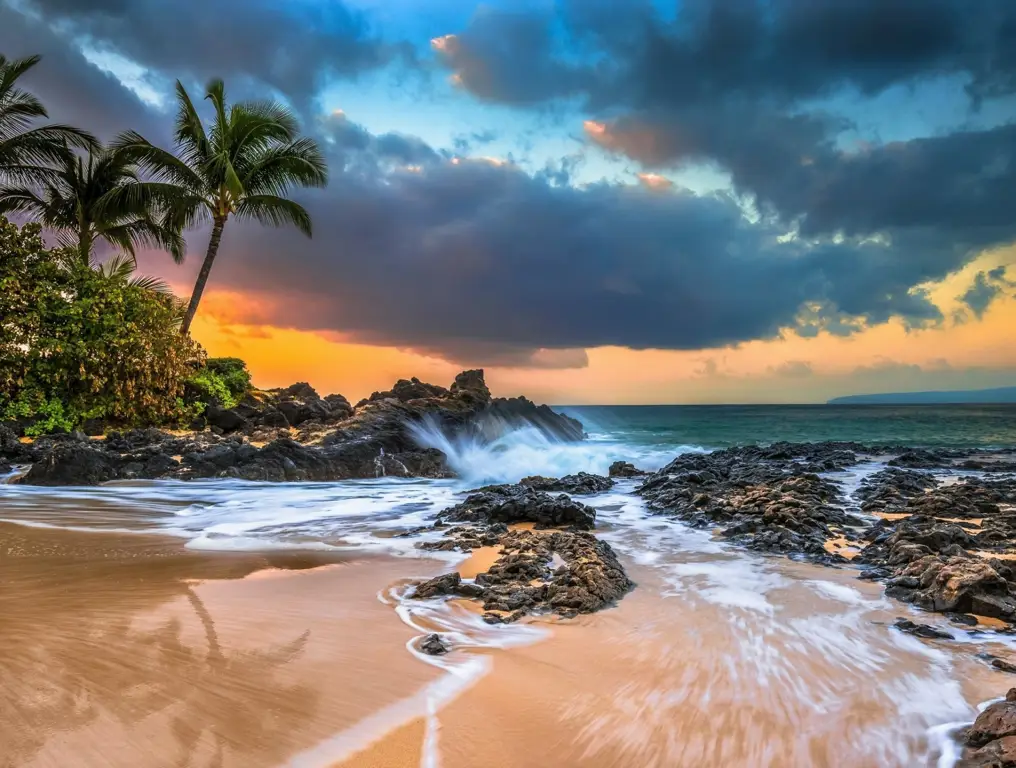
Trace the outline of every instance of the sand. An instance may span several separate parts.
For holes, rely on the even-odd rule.
[[[893,607],[867,610],[859,623],[822,625],[815,617],[841,615],[845,598],[877,606],[882,586],[858,581],[849,569],[823,569],[833,591],[799,590],[793,585],[817,577],[814,566],[775,560],[785,584],[766,598],[747,592],[739,599],[782,601],[775,618],[763,612],[742,614],[691,593],[662,600],[667,587],[658,571],[627,563],[638,588],[615,608],[569,621],[535,619],[525,623],[545,630],[543,638],[516,647],[455,649],[449,660],[480,660],[487,673],[471,677],[428,718],[427,693],[456,677],[411,655],[405,644],[418,635],[377,597],[387,586],[447,570],[439,561],[381,557],[341,559],[321,554],[215,554],[185,550],[178,540],[154,536],[71,532],[0,525],[0,767],[35,768],[237,768],[417,768],[425,754],[439,754],[441,768],[564,766],[867,766],[898,764],[863,757],[860,738],[844,741],[844,732],[877,733],[900,718],[886,693],[930,673],[922,655],[898,654]],[[1002,689],[999,674],[975,659],[972,652],[954,661],[968,699],[979,702]],[[894,657],[870,672],[855,660],[861,646],[836,644],[845,632],[860,634]],[[885,735],[886,743],[920,747],[921,728],[899,726]],[[493,553],[477,552],[470,569],[482,568]],[[452,608],[476,612],[477,603],[456,600]],[[832,627],[834,636],[823,640],[822,626]]]
[[[416,634],[376,598],[377,589],[393,579],[440,571],[438,562],[375,558],[333,563],[318,555],[209,554],[188,552],[174,539],[32,529],[0,524],[0,676],[0,766],[65,768],[69,766],[276,766],[417,690],[441,673],[407,654],[404,643]],[[419,765],[420,739],[387,740],[380,752],[368,752],[362,765]]]

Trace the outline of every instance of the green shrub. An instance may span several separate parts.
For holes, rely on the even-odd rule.
[[[251,378],[244,362],[237,358],[209,358],[202,369],[187,380],[187,400],[201,404],[217,404],[226,408],[234,407],[251,389]]]
[[[228,357],[224,358],[208,358],[206,368],[220,377],[226,388],[236,399],[240,399],[252,389],[251,375],[247,369],[244,360],[237,358]]]
[[[178,299],[80,265],[65,250],[46,250],[37,223],[20,227],[0,219],[0,419],[38,418],[32,432],[76,428],[87,418],[103,418],[112,423],[126,426],[170,423],[183,418],[179,405],[185,381],[204,364],[204,352],[194,341],[178,332],[183,310]]]

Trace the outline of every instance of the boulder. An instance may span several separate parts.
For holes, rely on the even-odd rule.
[[[236,431],[242,430],[248,426],[248,421],[235,411],[231,409],[226,409],[216,405],[209,405],[205,413],[205,418],[208,424],[212,427],[220,429],[225,434]]]
[[[119,458],[101,448],[88,443],[68,442],[56,446],[41,459],[32,465],[27,473],[18,481],[22,484],[48,486],[89,486],[116,479],[120,463]]]
[[[439,634],[430,634],[423,638],[419,644],[419,649],[426,654],[435,656],[448,654],[450,647]]]
[[[927,555],[910,563],[887,583],[887,595],[913,603],[927,610],[977,614],[1010,621],[1016,618],[1016,597],[1010,592],[1009,583],[985,560],[975,557],[944,557]]]
[[[539,476],[524,477],[519,484],[535,490],[554,493],[565,493],[579,495],[600,493],[610,490],[614,485],[614,481],[601,476],[583,472],[558,478],[550,478]]]
[[[953,639],[953,636],[947,632],[935,628],[929,625],[919,624],[904,618],[897,618],[892,626],[904,633],[924,638],[933,639]]]
[[[631,478],[643,476],[650,473],[637,469],[632,463],[621,461],[616,461],[610,465],[608,472],[608,476],[612,478]]]
[[[582,529],[594,528],[596,514],[594,509],[574,501],[564,494],[555,496],[521,485],[504,485],[488,487],[470,495],[463,502],[440,513],[439,520],[453,522],[503,523],[508,524],[530,522],[541,528],[558,527],[572,527]]]

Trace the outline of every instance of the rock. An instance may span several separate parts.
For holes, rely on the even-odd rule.
[[[647,478],[636,492],[646,498],[650,512],[675,517],[693,526],[719,530],[721,535],[754,550],[806,557],[821,563],[844,562],[844,557],[826,550],[826,542],[835,537],[853,535],[850,530],[864,523],[848,513],[838,502],[839,490],[834,483],[815,474],[814,467],[842,467],[856,461],[853,444],[802,445],[779,443],[772,446],[735,448],[704,454],[684,454]]]
[[[574,442],[583,440],[585,436],[583,425],[577,420],[557,412],[545,405],[538,406],[525,397],[509,398],[498,398],[490,401],[488,407],[474,420],[473,430],[481,439],[492,441],[514,430],[525,428],[535,428],[548,438],[558,441]]]
[[[538,491],[573,494],[577,495],[601,493],[611,489],[614,485],[614,481],[601,476],[582,472],[572,475],[568,475],[558,479],[539,476],[533,476],[521,479],[520,484]]]
[[[423,652],[429,655],[444,655],[449,652],[450,648],[438,634],[431,634],[420,640],[419,649]]]
[[[1016,687],[1008,691],[1005,701],[997,702],[987,707],[976,719],[973,725],[967,732],[966,739],[967,747],[980,748],[993,741],[1007,737],[1016,736],[1016,694]]]
[[[416,599],[429,599],[440,596],[455,595],[461,583],[461,576],[457,571],[439,576],[417,585],[412,597]]]
[[[30,485],[53,486],[89,486],[116,479],[120,462],[118,458],[98,447],[85,443],[73,443],[67,442],[56,446],[44,457],[32,465],[24,477],[20,478],[18,482]]]
[[[980,653],[977,657],[982,659],[995,669],[1005,672],[1012,673],[1016,673],[1016,665],[1005,660],[988,653]]]
[[[945,462],[942,456],[936,452],[920,449],[913,449],[899,455],[887,463],[891,467],[924,468],[935,468],[943,466]]]
[[[490,486],[467,497],[465,501],[440,513],[439,521],[456,522],[503,523],[509,524],[525,522],[535,523],[539,527],[561,527],[570,526],[582,529],[591,529],[595,524],[595,509],[574,501],[565,495],[553,496],[522,485]]]
[[[261,426],[271,429],[288,429],[291,425],[284,413],[280,410],[273,408],[267,410],[260,415],[258,422]]]
[[[309,421],[327,421],[331,416],[331,411],[323,400],[317,399],[299,400],[285,399],[279,401],[276,406],[277,410],[284,416],[288,424],[292,426],[298,426]]]
[[[984,559],[973,557],[943,557],[927,555],[908,564],[895,576],[887,582],[887,594],[915,604],[927,610],[969,613],[1007,620],[1016,619],[1016,597],[1011,593],[1008,582]]]
[[[219,429],[224,434],[244,429],[248,424],[247,420],[231,409],[226,409],[215,405],[211,405],[206,409],[205,416],[206,421],[214,429]]]
[[[323,398],[331,413],[333,419],[338,420],[342,420],[353,415],[353,409],[348,400],[340,394],[331,394]]]
[[[956,768],[1016,768],[1016,736],[1006,736],[991,742],[981,749],[971,752],[966,755],[955,764]]]
[[[897,629],[902,632],[924,638],[933,639],[953,639],[953,636],[947,632],[935,628],[929,625],[919,624],[904,618],[897,618],[893,625]]]
[[[530,531],[510,531],[501,537],[502,554],[486,572],[478,575],[476,581],[485,588],[483,608],[487,611],[500,611],[509,615],[502,620],[513,621],[519,616],[534,612],[550,611],[566,617],[599,610],[621,598],[634,586],[625,573],[609,544],[598,540],[590,533],[557,531],[544,534]],[[552,565],[555,554],[565,563],[555,569]]]
[[[966,626],[975,626],[979,623],[975,616],[968,614],[946,612],[945,615],[951,622]]]
[[[476,399],[483,402],[489,402],[491,396],[484,380],[484,373],[482,369],[475,369],[461,372],[456,377],[450,389],[451,395],[458,395]]]
[[[282,397],[291,398],[301,400],[319,400],[320,397],[314,388],[308,382],[298,382],[277,392]]]
[[[630,478],[643,476],[650,473],[637,469],[632,463],[621,461],[616,461],[610,465],[608,472],[608,476],[612,478]]]

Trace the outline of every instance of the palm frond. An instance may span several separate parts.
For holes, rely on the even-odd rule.
[[[292,186],[313,187],[322,187],[327,184],[328,176],[326,161],[316,142],[309,138],[299,138],[292,142],[279,146],[272,147],[259,155],[246,173],[245,185],[249,194],[260,195],[284,195]]]
[[[202,122],[198,113],[183,84],[178,80],[176,84],[176,93],[179,104],[174,136],[176,143],[185,162],[189,165],[194,166],[207,161],[211,153],[209,141]]]
[[[308,213],[300,204],[288,199],[271,195],[258,195],[245,197],[238,205],[236,209],[237,218],[254,220],[265,225],[277,227],[291,225],[295,226],[309,238],[312,234],[312,223]]]

